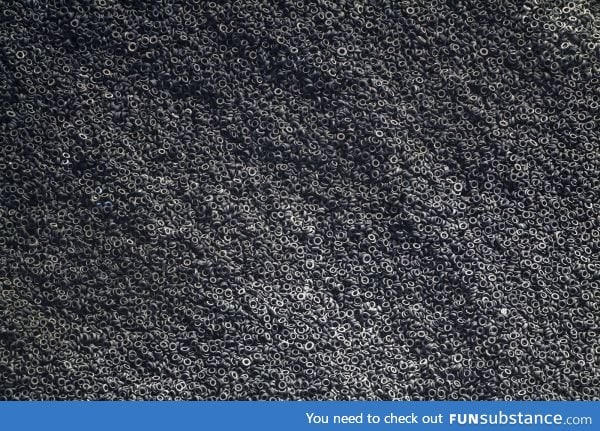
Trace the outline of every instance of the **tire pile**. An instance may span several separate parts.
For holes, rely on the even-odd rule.
[[[600,9],[595,1],[524,1],[234,1],[230,2],[101,0],[67,1],[7,0],[0,14],[0,399],[281,399],[600,400],[600,249]]]

